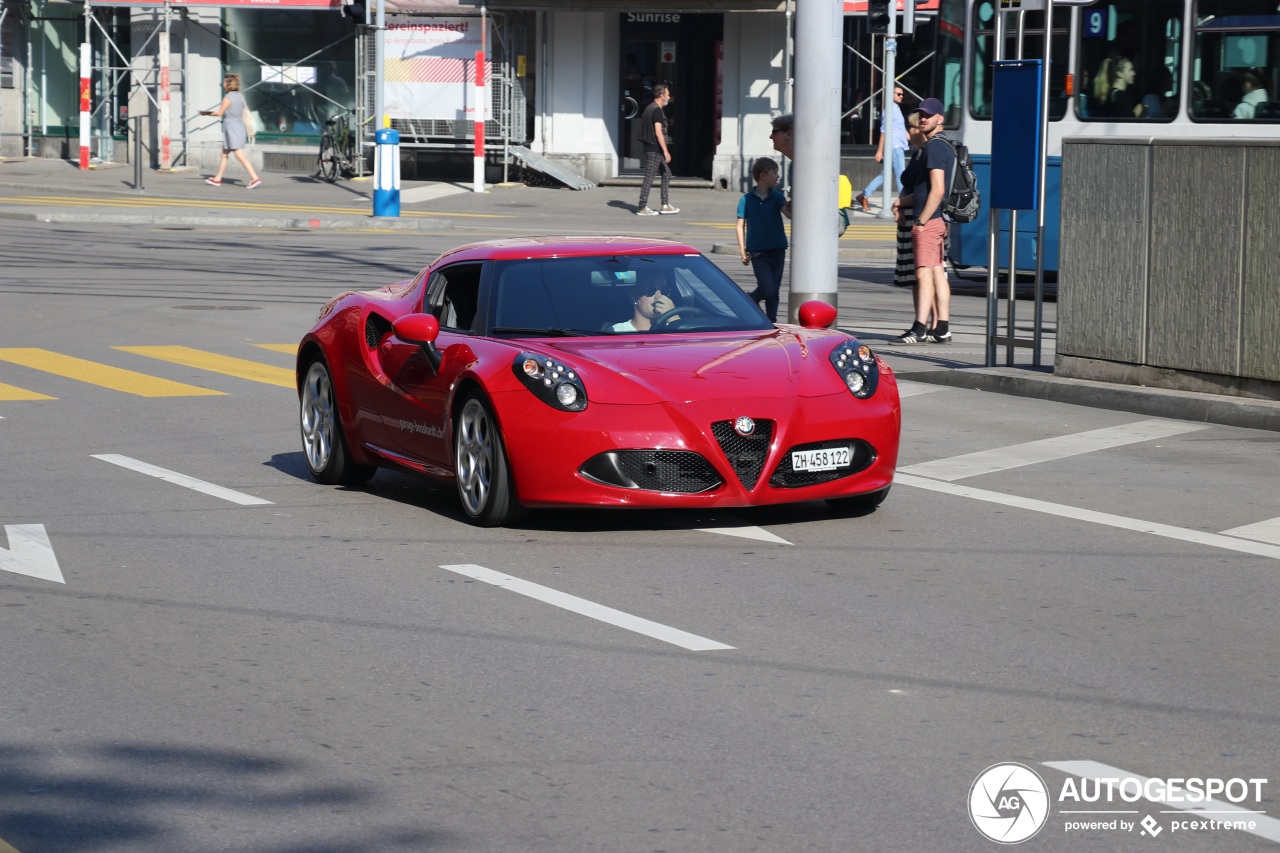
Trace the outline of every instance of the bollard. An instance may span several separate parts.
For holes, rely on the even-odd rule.
[[[376,145],[374,171],[375,187],[373,195],[373,215],[384,217],[400,217],[400,185],[399,132],[393,129],[379,129],[375,135]]]
[[[142,158],[143,154],[142,135],[143,123],[143,116],[134,116],[135,123],[133,135],[134,139],[134,149],[133,153],[134,165],[134,190],[139,191],[144,191]]]

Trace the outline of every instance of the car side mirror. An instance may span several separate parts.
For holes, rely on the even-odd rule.
[[[439,320],[430,314],[409,314],[396,319],[392,325],[392,330],[396,337],[408,343],[419,345],[428,359],[433,369],[438,372],[443,359],[442,353],[436,348],[435,343],[439,333]]]
[[[813,300],[803,303],[800,307],[798,313],[800,324],[807,328],[830,328],[834,326],[838,312],[835,306],[819,300]]]

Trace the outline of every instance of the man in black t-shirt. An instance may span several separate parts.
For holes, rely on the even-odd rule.
[[[668,121],[663,108],[672,101],[671,89],[664,84],[656,84],[653,89],[654,99],[646,108],[642,115],[639,137],[644,146],[645,170],[636,214],[643,216],[678,213],[679,209],[669,204],[669,186],[672,173],[670,167],[671,156],[668,146]],[[649,208],[647,202],[654,179],[660,170],[662,175],[661,190],[661,208],[655,211]]]
[[[905,194],[893,203],[895,218],[900,218],[900,207],[914,207],[915,217],[912,223],[912,242],[915,258],[918,297],[915,321],[910,329],[891,339],[893,344],[950,343],[952,339],[949,329],[949,310],[950,292],[945,269],[944,247],[948,224],[943,216],[943,203],[950,187],[952,174],[956,164],[955,151],[949,143],[938,137],[942,132],[944,107],[938,99],[928,97],[917,107],[921,117],[920,127],[928,140],[922,153],[924,174],[910,194]],[[935,328],[928,328],[929,315],[936,305]]]

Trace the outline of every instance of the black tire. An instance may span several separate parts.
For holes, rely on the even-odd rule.
[[[338,146],[338,155],[340,159],[341,171],[344,177],[349,177],[354,175],[355,171],[355,156],[353,135],[348,131]]]
[[[300,427],[304,455],[311,475],[317,482],[328,485],[360,485],[369,480],[376,472],[376,466],[354,464],[351,459],[337,407],[328,367],[322,358],[317,358],[309,364],[300,393]]]
[[[516,499],[511,475],[499,426],[488,403],[479,394],[472,394],[462,400],[454,426],[454,468],[460,503],[469,522],[481,527],[498,527],[513,522],[523,515],[523,509]]]
[[[886,487],[881,490],[854,496],[827,500],[828,505],[839,514],[849,514],[872,510],[882,504],[889,494],[891,487]]]
[[[334,139],[331,133],[326,132],[322,136],[318,164],[320,174],[330,183],[336,182],[339,172],[340,156],[335,145]]]

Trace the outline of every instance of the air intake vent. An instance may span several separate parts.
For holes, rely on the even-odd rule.
[[[743,436],[736,431],[732,421],[720,421],[712,424],[712,432],[731,467],[733,468],[744,488],[748,490],[753,489],[759,478],[768,454],[774,428],[774,422],[769,420],[755,421],[755,430],[750,436]]]
[[[365,338],[367,346],[371,349],[376,348],[384,335],[392,330],[391,322],[377,313],[370,313],[367,317],[365,325]]]

